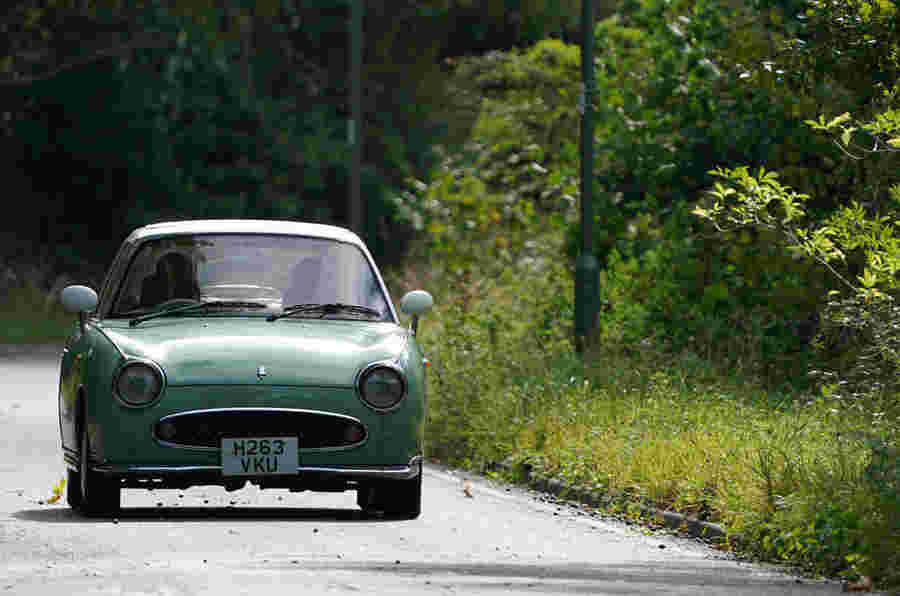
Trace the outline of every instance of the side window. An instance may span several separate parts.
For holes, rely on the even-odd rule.
[[[98,309],[98,314],[102,317],[111,310],[114,295],[117,290],[130,257],[133,253],[133,245],[127,244],[122,246],[113,261],[108,270],[99,294]]]
[[[381,288],[375,276],[370,272],[366,281],[362,286],[365,297],[365,304],[377,309],[384,314],[387,314],[388,310],[386,302]]]

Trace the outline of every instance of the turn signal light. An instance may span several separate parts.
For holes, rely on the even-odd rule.
[[[177,430],[174,424],[170,422],[163,422],[158,426],[157,431],[160,438],[166,441],[170,441],[176,436]]]
[[[344,441],[348,444],[352,444],[360,442],[365,437],[365,431],[361,424],[351,424],[346,427],[344,431]]]

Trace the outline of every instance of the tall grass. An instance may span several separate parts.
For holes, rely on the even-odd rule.
[[[510,108],[539,127],[553,119],[527,116],[540,104],[524,85],[483,104],[473,155],[448,156],[429,184],[404,194],[407,208],[422,218],[422,235],[413,246],[407,268],[393,271],[389,283],[395,290],[422,287],[436,294],[436,311],[424,319],[420,333],[431,361],[427,450],[431,458],[481,471],[502,460],[529,464],[534,471],[609,495],[620,501],[650,503],[722,523],[738,548],[762,558],[797,564],[815,573],[871,575],[886,585],[900,586],[900,426],[888,407],[854,408],[820,392],[805,374],[815,353],[795,322],[808,315],[818,275],[774,250],[763,237],[732,254],[732,246],[692,233],[694,217],[686,209],[658,218],[635,218],[616,239],[599,281],[606,304],[592,350],[576,356],[572,343],[573,279],[563,246],[575,247],[574,231],[578,162],[575,145],[564,142],[558,151],[544,149],[545,141],[509,124]],[[503,78],[513,59],[459,69],[462,76]],[[615,236],[616,225],[602,220],[600,232]],[[544,73],[549,67],[533,60],[528,72]],[[569,50],[544,44],[542,52]],[[563,52],[553,63],[569,64]]]
[[[482,471],[501,459],[529,465],[535,472],[624,501],[651,504],[722,524],[743,550],[765,559],[793,563],[817,573],[875,576],[885,582],[897,582],[899,540],[894,529],[900,513],[896,500],[900,477],[896,458],[876,459],[877,449],[896,440],[889,424],[873,433],[872,418],[860,410],[846,410],[813,395],[772,392],[754,377],[691,352],[670,352],[649,344],[606,343],[579,357],[569,341],[572,278],[564,268],[550,266],[541,271],[511,271],[489,281],[467,280],[488,291],[473,294],[460,281],[436,276],[426,281],[439,297],[435,313],[423,321],[421,335],[432,362],[428,424],[428,454],[433,459]]]

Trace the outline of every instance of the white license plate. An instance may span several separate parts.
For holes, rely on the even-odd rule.
[[[298,462],[298,437],[255,437],[253,438],[223,438],[221,443],[222,465],[222,474],[228,476],[259,476],[297,474]]]

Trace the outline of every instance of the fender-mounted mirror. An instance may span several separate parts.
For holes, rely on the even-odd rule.
[[[60,295],[60,299],[63,306],[67,311],[75,313],[84,313],[93,311],[96,307],[98,302],[98,297],[95,291],[87,286],[79,285],[70,285],[63,289]]]
[[[404,295],[400,302],[400,310],[405,313],[412,316],[412,329],[413,333],[417,332],[419,317],[423,314],[431,309],[433,305],[433,298],[430,293],[422,290],[415,290]]]
[[[63,289],[60,295],[60,300],[63,306],[67,311],[78,314],[78,318],[82,333],[85,331],[85,318],[87,313],[95,310],[98,303],[98,297],[96,292],[92,288],[81,285],[70,285]]]

